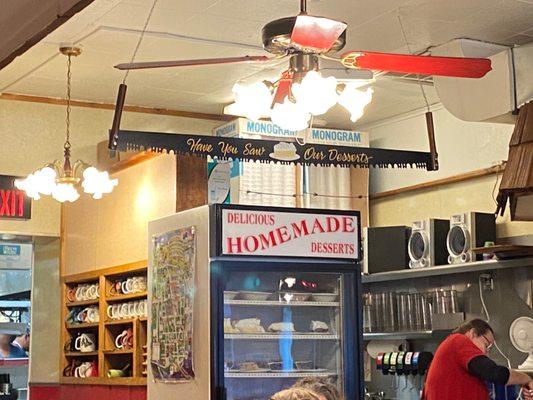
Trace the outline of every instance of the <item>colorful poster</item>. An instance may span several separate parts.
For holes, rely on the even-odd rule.
[[[150,362],[154,379],[158,382],[176,382],[192,380],[195,376],[193,364],[193,318],[195,257],[196,247],[194,226],[173,231],[154,237],[154,249],[151,282],[152,282],[151,327],[152,337]]]

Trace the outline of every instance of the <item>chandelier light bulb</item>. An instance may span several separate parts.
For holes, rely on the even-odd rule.
[[[42,194],[47,195],[51,195],[56,185],[56,179],[57,175],[54,169],[50,167],[44,167],[34,173],[36,181],[35,186],[36,184],[36,190]]]
[[[301,83],[293,83],[291,90],[297,103],[306,111],[313,115],[320,115],[326,113],[330,108],[336,104],[339,98],[337,91],[337,80],[333,77],[323,78],[319,72],[315,71],[309,71],[302,80]]]
[[[339,104],[343,106],[350,114],[350,120],[355,123],[362,116],[364,112],[364,108],[371,102],[372,98],[373,91],[370,87],[365,91],[360,90],[353,86],[348,83],[339,98]]]
[[[37,188],[37,184],[36,179],[34,174],[29,174],[26,178],[22,179],[16,179],[14,184],[16,188],[20,190],[25,192],[27,196],[35,200],[39,200],[40,196],[39,192]]]
[[[234,103],[226,107],[224,111],[227,114],[242,116],[252,120],[257,120],[263,117],[268,117],[270,114],[270,109],[272,102],[273,96],[269,88],[262,82],[258,82],[249,85],[245,85],[237,83],[233,86]]]
[[[77,200],[80,196],[78,192],[72,184],[68,183],[58,183],[55,187],[52,193],[52,197],[56,200],[62,203],[66,201],[73,202]]]
[[[271,119],[273,123],[284,129],[299,131],[305,129],[309,126],[311,115],[302,108],[299,104],[291,102],[287,97],[283,103],[276,103],[273,108],[271,114]]]
[[[85,193],[92,194],[94,199],[100,199],[104,193],[109,193],[113,191],[114,187],[118,185],[118,179],[110,179],[107,171],[102,172],[98,171],[95,167],[87,167],[83,173],[83,178],[82,186]]]

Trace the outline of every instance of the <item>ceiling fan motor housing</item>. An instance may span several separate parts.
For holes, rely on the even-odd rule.
[[[292,43],[291,37],[296,21],[297,17],[293,16],[272,21],[265,25],[262,30],[262,40],[264,49],[269,52],[276,55],[281,55],[299,52],[313,54],[317,53],[315,49],[311,49],[299,48]],[[344,48],[346,41],[346,31],[345,29],[327,52],[328,53],[336,52]]]

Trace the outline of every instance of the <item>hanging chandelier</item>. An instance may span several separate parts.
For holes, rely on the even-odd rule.
[[[63,148],[64,159],[54,161],[31,173],[25,178],[16,180],[15,185],[18,189],[26,192],[27,196],[35,200],[40,199],[41,195],[50,195],[59,202],[75,202],[80,196],[78,191],[80,184],[84,192],[92,195],[93,199],[100,199],[104,193],[110,193],[118,183],[118,179],[110,179],[108,172],[99,170],[81,160],[71,163],[70,125],[71,103],[71,56],[78,56],[81,52],[81,48],[70,46],[61,46],[59,50],[63,55],[67,56],[67,96],[66,119],[66,138]]]
[[[253,120],[257,120],[261,118],[270,118],[273,123],[285,129],[294,130],[302,130],[308,128],[312,123],[312,118],[326,113],[332,107],[338,103],[350,114],[350,121],[355,122],[363,115],[365,107],[371,102],[373,91],[371,87],[361,91],[360,87],[369,84],[364,80],[355,80],[344,82],[339,81],[333,76],[323,76],[318,65],[318,57],[307,54],[292,55],[290,69],[285,71],[280,80],[274,83],[267,81],[253,83],[248,85],[237,83],[233,86],[234,102],[223,109],[225,114],[240,116]]]

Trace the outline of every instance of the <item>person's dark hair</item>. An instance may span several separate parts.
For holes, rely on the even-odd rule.
[[[302,387],[311,390],[319,395],[323,396],[327,400],[341,400],[341,397],[337,388],[330,378],[324,377],[305,377],[307,378],[302,378],[295,383],[292,387]]]
[[[494,332],[490,325],[485,321],[481,319],[473,319],[466,322],[461,325],[452,332],[457,333],[464,334],[473,329],[476,335],[480,336],[490,331],[494,336]]]

